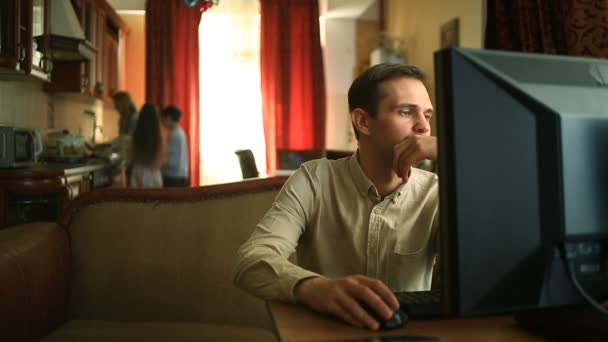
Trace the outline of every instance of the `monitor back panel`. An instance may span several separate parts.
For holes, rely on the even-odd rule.
[[[537,122],[532,108],[511,89],[454,50],[441,50],[435,57],[439,138],[440,203],[442,234],[442,250],[447,256],[443,277],[450,282],[445,298],[452,312],[459,315],[467,315],[511,311],[535,307],[538,302],[547,261],[552,251],[549,246],[543,246],[539,194],[539,172],[537,144]]]

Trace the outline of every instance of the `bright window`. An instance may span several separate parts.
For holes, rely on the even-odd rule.
[[[213,7],[203,14],[199,28],[200,64],[200,157],[201,163],[200,172],[201,185],[237,181],[242,179],[240,167],[234,151],[241,149],[251,149],[256,159],[257,167],[261,174],[265,174],[265,148],[262,116],[260,74],[260,18],[258,1],[244,0],[221,1],[219,6]]]

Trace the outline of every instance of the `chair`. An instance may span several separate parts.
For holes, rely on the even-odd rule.
[[[281,149],[277,149],[278,165],[278,169],[285,170],[297,170],[300,166],[304,162],[325,157],[324,150],[320,149],[301,150]]]
[[[183,189],[99,189],[79,196],[64,209],[58,223],[36,222],[0,229],[0,341],[196,341],[219,341],[276,342],[271,319],[263,301],[235,287],[233,283],[232,267],[236,261],[236,252],[271,205],[286,178],[271,178]],[[227,221],[225,213],[233,211],[239,213]]]
[[[238,157],[243,179],[254,178],[259,176],[259,173],[256,164],[254,155],[250,149],[243,150],[238,150],[234,152]]]
[[[298,150],[282,149],[277,149],[278,163],[278,169],[285,170],[295,170],[299,168],[302,163],[312,160],[321,158],[334,159],[338,159],[352,156],[355,151],[339,150],[313,149]]]

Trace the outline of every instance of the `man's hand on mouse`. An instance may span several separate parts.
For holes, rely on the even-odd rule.
[[[314,310],[320,312],[332,314],[354,326],[375,330],[379,329],[379,323],[356,302],[361,301],[366,303],[382,317],[388,320],[392,317],[394,310],[398,308],[399,304],[393,293],[382,281],[361,275],[354,275],[335,279],[320,277],[307,278],[297,283],[294,293],[298,301],[302,302]]]
[[[407,137],[393,147],[393,169],[398,176],[403,179],[404,184],[408,181],[411,167],[416,163],[426,159],[433,160],[437,160],[437,140],[435,136],[421,135],[412,135]]]

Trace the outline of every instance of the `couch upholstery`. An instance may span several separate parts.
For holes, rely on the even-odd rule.
[[[189,189],[141,190],[115,189],[97,191],[81,196],[69,206],[58,223],[33,223],[0,230],[0,321],[0,340],[35,340],[41,337],[43,341],[157,341],[276,341],[265,303],[234,287],[231,278],[237,248],[247,239],[258,220],[266,213],[285,178],[270,178]]]

